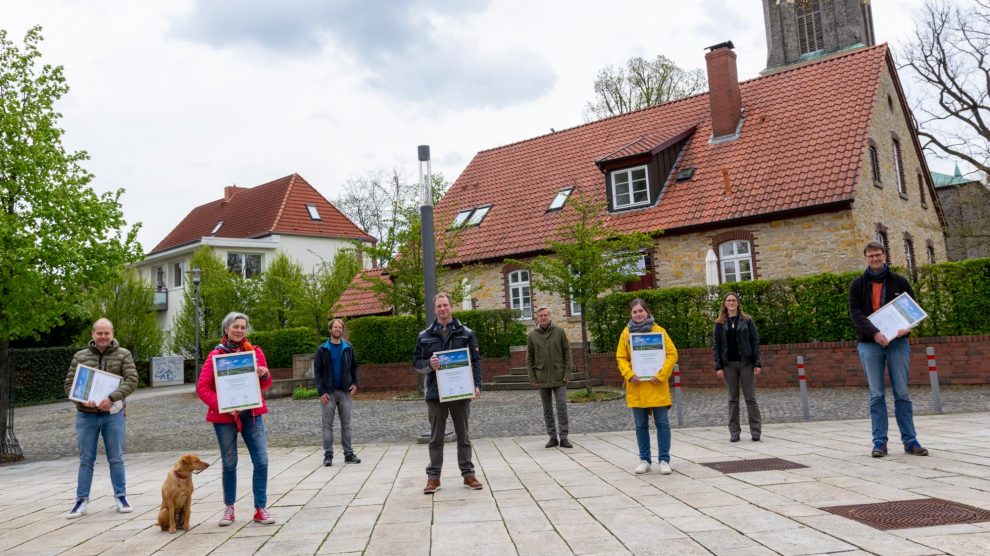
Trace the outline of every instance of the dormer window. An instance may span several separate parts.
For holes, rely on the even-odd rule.
[[[650,200],[647,166],[645,165],[628,169],[615,171],[611,173],[612,181],[613,206],[616,210],[649,204]]]
[[[468,220],[465,226],[478,226],[483,220],[489,211],[492,207],[492,205],[476,208],[474,212]]]
[[[210,234],[211,235],[215,235],[223,225],[224,221],[219,221],[212,230]]]
[[[575,187],[569,187],[559,191],[554,198],[551,203],[546,212],[555,211],[562,209],[570,195],[573,191]]]
[[[479,226],[493,205],[484,206],[460,211],[456,216],[451,226],[452,229],[463,227]]]
[[[318,210],[316,206],[311,204],[307,204],[306,207],[308,212],[311,219],[312,220],[318,221],[322,220]]]

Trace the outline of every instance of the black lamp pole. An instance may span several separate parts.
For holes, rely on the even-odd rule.
[[[199,358],[200,360],[199,325],[199,318],[200,314],[199,301],[199,290],[201,270],[198,268],[192,268],[192,278],[195,290],[195,366],[198,381],[198,378],[200,369]]]

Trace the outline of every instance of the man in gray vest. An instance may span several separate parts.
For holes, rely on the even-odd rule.
[[[550,439],[544,447],[549,448],[557,447],[570,448],[574,446],[568,441],[567,389],[566,385],[573,368],[570,345],[564,330],[551,322],[549,306],[541,306],[537,311],[537,326],[528,334],[526,363],[530,382],[539,387],[545,421]],[[554,400],[556,407],[559,432],[554,417]]]

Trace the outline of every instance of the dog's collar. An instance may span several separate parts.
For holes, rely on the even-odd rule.
[[[178,478],[181,479],[187,479],[191,476],[189,475],[183,475],[181,474],[177,471],[173,470],[174,475]]]

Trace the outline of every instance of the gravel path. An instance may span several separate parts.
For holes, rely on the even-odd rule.
[[[127,452],[216,449],[216,441],[212,427],[205,422],[205,408],[188,385],[161,390],[142,389],[130,398],[127,413]],[[472,403],[471,430],[474,438],[545,435],[539,396],[533,391],[484,392],[482,400]],[[66,402],[16,409],[14,433],[29,460],[76,456],[73,406]],[[354,401],[352,423],[355,444],[387,441],[408,442],[427,430],[426,407],[422,401],[358,400]],[[282,398],[268,401],[270,413],[266,417],[269,445],[285,447],[321,444],[319,400],[297,400]],[[810,393],[810,411],[813,420],[869,418],[866,388],[813,389]],[[596,432],[633,429],[633,421],[624,399],[607,402],[569,405],[571,432]],[[719,389],[685,391],[684,427],[725,426],[725,392]],[[766,389],[756,392],[765,423],[797,422],[802,419],[798,389]],[[942,394],[946,414],[990,410],[990,386],[947,387]],[[925,388],[911,389],[917,415],[932,413],[930,389]],[[863,430],[864,443],[869,443],[869,431]],[[888,406],[892,416],[893,405],[888,390]],[[676,427],[676,413],[671,411],[671,423]]]

